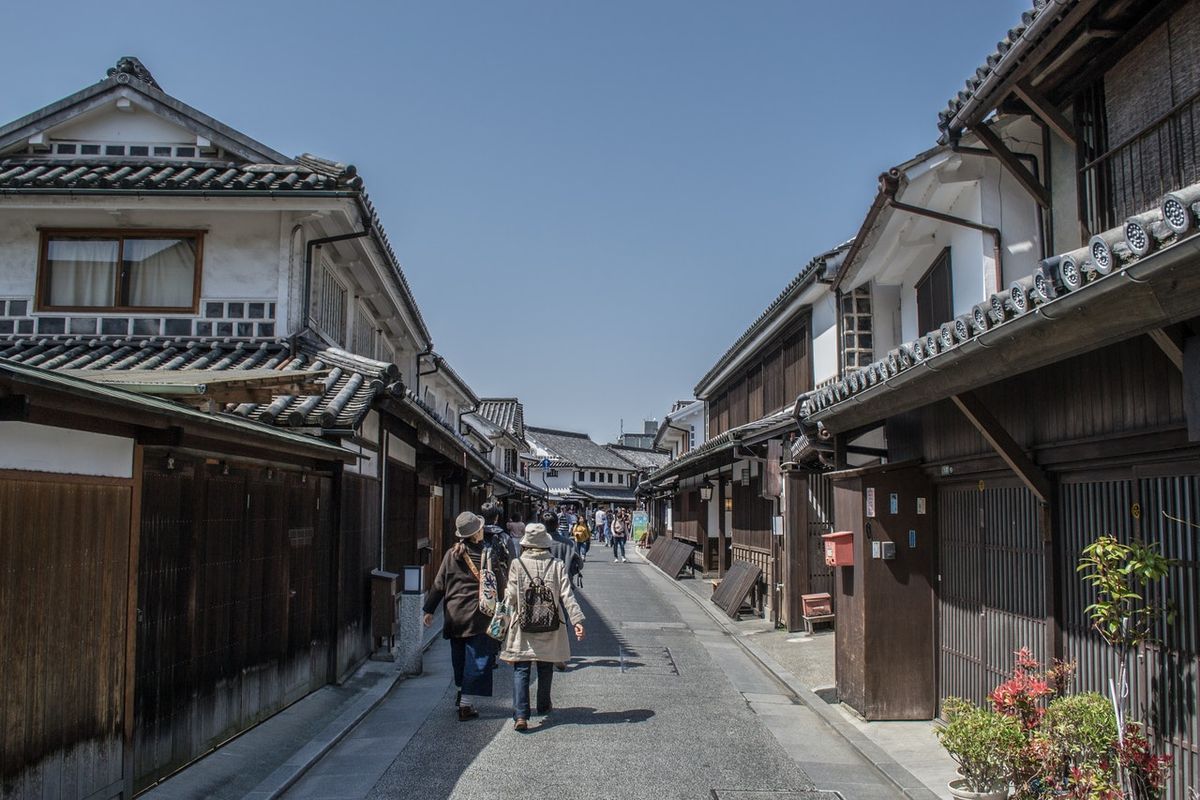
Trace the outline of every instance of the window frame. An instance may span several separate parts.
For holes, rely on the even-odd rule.
[[[204,240],[206,231],[194,229],[120,228],[39,228],[40,241],[35,291],[35,309],[40,312],[64,312],[93,314],[132,313],[198,314],[199,309],[204,258]],[[116,239],[118,243],[118,265],[113,297],[119,301],[123,292],[128,293],[127,278],[124,269],[124,243],[126,239],[186,238],[194,240],[196,259],[192,289],[192,305],[173,307],[157,306],[134,306],[117,304],[106,306],[79,306],[53,305],[49,303],[50,277],[48,266],[49,241],[55,238],[98,239]]]
[[[914,282],[913,288],[915,296],[915,307],[917,319],[917,336],[923,336],[935,330],[942,324],[954,319],[953,271],[950,247],[944,247],[933,260],[930,265],[918,280]],[[934,320],[929,328],[922,330],[921,319],[921,292],[923,287],[929,283],[934,274],[944,264],[946,272],[946,286],[949,315],[944,319]],[[933,308],[929,309],[931,315],[936,316],[938,312]]]

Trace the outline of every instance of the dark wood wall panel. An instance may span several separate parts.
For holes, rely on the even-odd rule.
[[[344,676],[370,654],[373,645],[370,615],[370,572],[379,564],[380,534],[379,518],[380,512],[379,482],[373,478],[344,473],[342,480],[340,509],[341,523],[339,550],[340,574],[338,580],[340,590],[338,628],[338,660],[336,671],[339,678]]]
[[[144,786],[325,683],[329,676],[333,563],[330,478],[176,457],[170,470],[156,457],[145,468],[138,581],[139,604],[145,616],[137,631],[135,702],[135,773],[138,786]]]
[[[121,783],[123,775],[124,679],[132,488],[127,485],[97,485],[70,479],[28,479],[0,473],[0,652],[5,656],[0,681],[0,796],[9,797],[85,798]]]
[[[1027,449],[1055,443],[1184,424],[1180,373],[1148,337],[1140,336],[1059,363],[998,382],[976,393],[1015,440]],[[932,463],[993,453],[985,441],[948,400],[924,408],[921,423],[925,459]]]
[[[748,482],[733,483],[733,520],[732,541],[734,545],[741,545],[770,552],[772,545],[772,517],[774,513],[774,501],[760,497],[761,476],[755,476]]]
[[[812,376],[809,355],[809,337],[808,320],[806,318],[776,335],[761,348],[745,366],[713,391],[708,402],[709,437],[716,436],[728,429],[749,423],[792,404],[798,395],[812,387]]]

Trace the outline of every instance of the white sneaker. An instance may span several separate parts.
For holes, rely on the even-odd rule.
[[[619,561],[619,559],[615,558],[614,557],[613,563],[618,563]]]
[[[627,562],[627,559],[623,558],[620,560],[623,562]]]

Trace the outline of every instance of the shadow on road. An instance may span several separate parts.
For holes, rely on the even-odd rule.
[[[599,711],[591,707],[570,707],[562,708],[556,707],[542,722],[540,726],[531,728],[529,732],[533,733],[551,728],[572,725],[612,725],[644,722],[654,716],[655,712],[649,709],[634,709],[622,711]]]

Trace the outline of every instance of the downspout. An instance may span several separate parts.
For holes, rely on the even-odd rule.
[[[418,353],[416,357],[417,363],[417,372],[415,378],[414,394],[419,400],[421,396],[420,389],[421,391],[420,380],[421,376],[435,373],[439,370],[438,359],[434,354],[433,344],[431,341],[424,350]],[[434,369],[425,372],[421,371],[421,359],[434,356]]]
[[[326,237],[322,237],[308,240],[305,246],[303,304],[304,302],[303,324],[300,330],[292,337],[294,341],[307,332],[311,330],[311,300],[313,253],[316,248],[328,244],[366,237],[372,232],[368,225],[360,231],[352,233]]]
[[[462,418],[464,414],[473,414],[477,412],[480,406],[480,402],[476,401],[465,413],[460,408],[457,424],[457,430],[459,435],[463,435],[462,426]],[[495,448],[494,444],[487,452],[491,452]]]
[[[1038,156],[1027,153],[1013,152],[1016,158],[1028,164],[1034,177],[1044,185],[1049,186],[1049,169],[1043,174]],[[961,145],[959,138],[953,138],[950,143],[952,152],[995,159],[996,155],[988,149]],[[1046,216],[1052,213],[1052,209],[1042,209],[1039,205],[1038,222],[1038,228],[1039,238],[1042,244],[1042,258],[1048,257],[1051,253],[1046,238]],[[1031,115],[1031,120],[1038,125],[1042,133],[1042,148],[1048,165],[1050,158],[1049,128],[1042,120],[1035,115]]]
[[[971,220],[912,205],[896,200],[893,190],[887,197],[887,204],[896,210],[979,231],[990,235],[993,240],[995,283],[995,291],[999,292],[1004,290],[1003,282],[1001,233],[998,228],[977,223]]]

